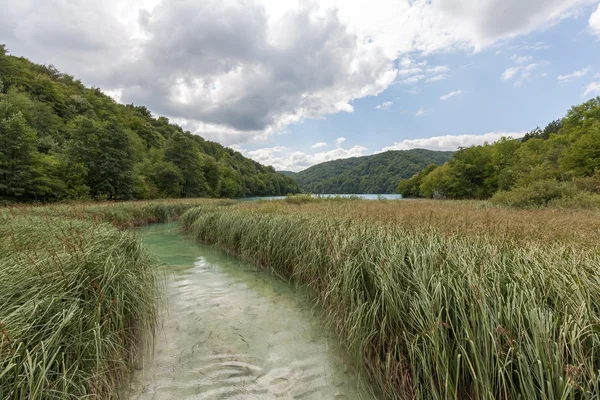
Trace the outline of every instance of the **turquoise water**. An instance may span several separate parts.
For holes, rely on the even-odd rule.
[[[179,233],[177,224],[158,224],[141,228],[137,231],[140,238],[150,251],[164,264],[168,274],[165,290],[166,302],[152,356],[142,370],[134,373],[129,399],[369,399],[376,398],[359,379],[353,364],[344,357],[345,352],[332,332],[322,324],[320,311],[312,305],[306,293],[252,265],[241,261],[213,248],[188,241]]]
[[[325,198],[334,197],[341,197],[345,198],[352,197],[357,197],[366,200],[381,200],[379,199],[388,200],[403,200],[402,196],[399,194],[313,194],[312,197],[321,197]],[[285,199],[287,196],[268,196],[266,197],[249,197],[241,199],[242,200],[250,201],[257,200],[274,200]]]

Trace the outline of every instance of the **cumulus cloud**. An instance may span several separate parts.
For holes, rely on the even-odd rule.
[[[356,146],[349,149],[338,148],[328,151],[311,154],[296,151],[292,151],[285,147],[278,146],[276,147],[266,148],[250,151],[241,150],[243,154],[263,164],[271,165],[277,170],[286,170],[298,172],[313,165],[332,160],[339,159],[362,156],[366,155],[366,147]]]
[[[264,0],[177,0],[5,0],[0,3],[0,36],[11,52],[45,64],[52,64],[92,85],[118,93],[122,102],[144,104],[155,113],[165,115],[190,127],[192,131],[226,144],[261,140],[307,118],[318,118],[338,112],[353,112],[353,100],[381,93],[393,83],[415,84],[445,74],[444,66],[432,66],[401,57],[410,54],[419,57],[439,51],[478,51],[499,41],[534,31],[576,14],[581,8],[597,0],[413,0],[409,1],[381,0],[375,8],[371,0],[324,0],[319,2]],[[590,26],[597,20],[591,17]]]
[[[320,148],[327,147],[327,143],[323,142],[318,142],[311,146],[314,149]]]
[[[406,150],[420,148],[433,150],[448,151],[456,150],[460,147],[468,147],[474,145],[481,145],[486,142],[491,143],[496,141],[503,137],[509,137],[518,138],[524,136],[525,132],[492,132],[480,135],[450,135],[419,139],[410,139],[397,142],[390,146],[385,147],[380,151],[399,150]]]
[[[600,36],[600,5],[599,3],[597,10],[590,16],[589,21],[589,26],[591,31],[595,34]]]
[[[421,117],[425,115],[426,114],[426,110],[423,108],[419,108],[415,115],[417,117]]]
[[[390,101],[386,101],[376,106],[375,108],[381,110],[389,110],[393,104],[394,103]]]
[[[441,96],[440,99],[440,100],[445,101],[453,97],[463,94],[463,91],[461,90],[456,90],[458,91],[453,91]]]
[[[336,139],[335,143],[336,147],[341,147],[341,146],[346,140],[346,138],[344,137],[340,137]]]
[[[577,79],[583,77],[589,73],[593,69],[589,66],[587,67],[582,69],[566,75],[559,75],[557,78],[558,81],[565,82],[569,82]]]
[[[591,96],[600,95],[600,82],[592,82],[586,86],[585,89],[584,94],[583,92],[582,96]]]

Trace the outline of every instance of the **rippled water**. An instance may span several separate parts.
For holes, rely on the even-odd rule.
[[[318,309],[313,308],[304,291],[278,279],[257,268],[209,247],[189,242],[178,231],[177,224],[159,224],[141,228],[137,231],[148,249],[167,265],[169,277],[165,290],[167,301],[166,308],[155,344],[153,356],[143,370],[135,373],[130,391],[130,399],[375,399],[364,384],[359,384],[355,370],[343,357],[344,353],[335,337],[321,322]]]

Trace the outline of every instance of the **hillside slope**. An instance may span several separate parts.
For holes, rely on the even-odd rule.
[[[238,152],[184,131],[164,117],[155,118],[145,106],[120,105],[97,88],[87,88],[72,76],[57,71],[54,67],[35,64],[26,59],[9,55],[5,47],[0,44],[0,202],[55,201],[69,199],[139,199],[165,197],[230,197],[280,195],[299,192],[294,180],[243,156]]]
[[[536,207],[550,205],[563,207],[600,208],[600,140],[600,95],[571,108],[562,119],[550,122],[544,130],[537,128],[527,134],[521,139],[503,138],[493,143],[459,149],[447,163],[436,168],[428,168],[411,178],[399,183],[398,191],[405,197],[435,197],[454,199],[491,199],[495,204],[525,207]]]
[[[295,175],[296,180],[303,191],[314,193],[330,193],[334,194],[351,193],[363,193],[372,194],[395,193],[398,183],[403,179],[409,178],[432,163],[440,165],[451,159],[453,153],[418,149],[413,150],[389,151],[369,156],[351,158],[331,161],[315,165]]]

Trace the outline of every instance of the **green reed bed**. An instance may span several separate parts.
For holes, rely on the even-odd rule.
[[[113,224],[123,227],[176,218],[188,208],[207,202],[200,200],[189,200],[33,207],[14,207],[0,211],[0,399],[19,399],[112,398],[117,396],[116,389],[127,375],[139,353],[144,338],[153,336],[157,315],[158,285],[156,263],[138,242],[134,233],[117,229]]]
[[[327,311],[329,320],[389,398],[447,399],[596,399],[600,389],[600,252],[596,246],[574,243],[545,243],[539,240],[511,239],[510,234],[490,235],[487,228],[465,234],[430,223],[426,227],[398,222],[402,219],[360,218],[350,212],[342,213],[331,210],[332,204],[325,202],[319,215],[319,206],[313,204],[310,213],[303,212],[305,206],[270,203],[224,207],[207,205],[188,211],[181,220],[188,234],[200,241],[213,244],[265,267],[279,275],[310,287]],[[389,211],[398,207],[421,207],[404,203],[363,207],[382,207]],[[349,208],[360,209],[362,203],[354,201]]]

